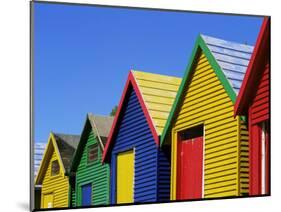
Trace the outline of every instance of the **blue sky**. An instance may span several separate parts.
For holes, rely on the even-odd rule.
[[[182,77],[195,41],[199,33],[232,41],[254,45],[262,22],[261,17],[232,16],[183,12],[168,12],[160,11],[97,7],[73,5],[34,3],[34,88],[35,142],[47,142],[50,131],[74,134],[81,134],[87,111],[95,114],[108,115],[113,107],[118,105],[129,70],[133,69],[143,71]]]

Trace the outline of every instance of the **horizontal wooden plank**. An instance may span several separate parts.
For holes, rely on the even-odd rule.
[[[197,99],[198,98],[194,98],[190,100],[191,99],[185,99],[183,102],[182,110],[183,109],[188,108],[193,106],[196,107],[196,105],[204,102],[210,99],[216,98],[216,97],[221,99],[222,98],[227,98],[227,94],[225,94],[225,92],[221,89],[218,90],[218,91],[211,93],[207,94],[209,95],[201,96],[201,97]]]
[[[236,196],[237,191],[235,190],[237,189],[232,188],[229,190],[224,190],[223,192],[213,193],[208,193],[203,196],[206,198],[218,198],[225,197]]]
[[[228,133],[237,132],[237,130],[235,126],[231,127],[227,127],[229,128],[222,129],[218,131],[211,133],[208,132],[207,134],[206,132],[205,139],[209,139],[220,136],[221,135],[225,134],[227,135]]]
[[[228,128],[236,128],[237,126],[237,124],[234,119],[234,121],[224,120],[223,120],[219,122],[219,124],[215,125],[217,126],[211,125],[205,125],[205,128],[206,134],[204,135],[208,136],[210,134],[215,133]],[[213,127],[211,128],[210,126],[215,126]]]
[[[231,180],[237,180],[237,176],[235,174],[232,174],[228,175],[224,175],[220,176],[210,179],[208,179],[204,181],[204,185],[213,184],[219,182],[221,182]]]
[[[197,84],[194,84],[188,88],[188,92],[191,93],[191,92],[195,92],[199,89],[205,86],[209,86],[212,87],[218,85],[220,85],[221,84],[216,77],[211,77],[213,78],[209,78],[206,80]]]
[[[230,148],[232,149],[226,149],[214,152],[208,153],[209,154],[205,153],[205,160],[207,161],[208,159],[215,158],[226,155],[226,154],[235,153],[237,150],[234,148]]]
[[[205,184],[204,186],[204,190],[206,191],[213,190],[211,191],[215,190],[231,186],[235,186],[236,184],[236,180],[234,179],[230,179],[232,180],[226,180],[221,182],[217,182],[212,184]]]
[[[173,98],[159,97],[152,96],[148,95],[143,95],[143,97],[145,101],[145,102],[149,103],[153,103],[166,104],[170,106],[172,106],[172,105],[174,101],[174,99]]]
[[[176,123],[176,125],[180,125],[180,124],[185,122],[189,120],[197,120],[195,119],[202,121],[207,120],[213,117],[228,114],[226,113],[233,115],[233,109],[234,108],[230,107],[225,108],[217,107],[212,111],[202,111],[201,113],[192,115],[187,114],[183,114],[177,118]],[[222,107],[224,107],[223,105]]]
[[[224,150],[226,149],[237,148],[237,142],[231,142],[229,143],[225,143],[227,144],[217,146],[214,148],[208,148],[208,147],[206,148],[205,146],[205,154],[209,154]]]
[[[150,110],[149,113],[153,120],[156,119],[160,119],[167,120],[167,119],[169,115],[169,113],[165,112],[158,111],[152,110]]]
[[[220,178],[228,175],[235,176],[237,179],[237,169],[232,169],[234,168],[226,170],[225,170],[222,172],[215,172],[210,174],[206,174],[205,172],[204,178],[205,182],[209,181],[210,180],[214,180],[212,181],[213,183],[215,179],[219,179]]]
[[[231,143],[237,143],[238,139],[237,141],[237,136],[236,134],[233,136],[228,138],[227,140],[223,138],[224,139],[222,139],[218,141],[209,143],[211,142],[209,140],[205,141],[205,149],[209,149],[219,147],[217,146],[221,146]]]
[[[208,139],[208,143],[211,143],[223,140],[230,141],[232,141],[234,136],[238,137],[237,136],[237,132],[232,132],[234,133],[230,133],[226,135],[221,135],[217,137],[210,139]]]
[[[138,79],[140,80],[137,80],[138,85],[141,87],[151,88],[158,89],[165,88],[165,90],[170,91],[177,91],[179,86],[178,85],[174,85],[162,83],[150,81],[142,80]]]
[[[213,174],[213,173],[224,172],[227,170],[234,169],[236,169],[236,172],[238,168],[237,164],[230,164],[226,167],[222,166],[209,169],[206,169],[204,170],[205,176]]]
[[[216,92],[220,90],[223,90],[223,87],[219,86],[217,86],[210,88],[205,88],[207,87],[200,89],[202,90],[196,90],[196,94],[198,95],[194,95],[194,91],[193,93],[188,93],[188,95],[184,98],[183,102],[185,103],[189,101],[191,101],[195,99],[197,99],[210,94]]]
[[[231,158],[227,158],[224,160],[219,160],[212,163],[208,163],[207,165],[205,162],[205,168],[208,169],[209,169],[222,166],[226,166],[233,163],[237,163],[237,157],[233,157]]]
[[[147,106],[148,110],[152,110],[157,111],[167,112],[170,113],[171,107],[173,106],[165,104],[153,103],[149,102],[151,103],[147,103]]]
[[[144,87],[140,87],[141,93],[146,95],[150,95],[154,96],[174,98],[176,97],[177,91],[170,91],[165,89],[165,87],[161,88],[162,89],[158,88],[159,89]]]
[[[144,72],[134,71],[133,70],[133,74],[137,80],[151,81],[158,82],[166,84],[170,84],[179,85],[181,83],[181,79],[177,77],[173,77],[164,75],[157,74]]]
[[[228,101],[228,99],[223,98],[223,99],[215,101],[211,101],[207,103],[205,102],[201,102],[201,104],[195,105],[190,107],[182,108],[178,116],[180,116],[187,113],[190,115],[198,113],[202,111],[204,111],[204,112],[208,110],[211,111],[217,110],[223,108],[230,107],[232,106],[232,102]]]
[[[237,185],[235,184],[231,184],[226,186],[225,186],[214,189],[204,189],[204,193],[205,195],[209,195],[214,194],[220,192],[224,192],[228,190],[235,190],[237,189]]]

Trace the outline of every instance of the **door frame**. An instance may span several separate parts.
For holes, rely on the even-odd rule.
[[[82,186],[84,186],[88,184],[91,184],[91,189],[92,187],[91,194],[91,205],[93,205],[93,192],[94,194],[93,190],[94,192],[93,186],[94,182],[93,184],[93,180],[87,180],[89,181],[82,182],[77,184],[78,189],[77,202],[79,206],[82,206]]]

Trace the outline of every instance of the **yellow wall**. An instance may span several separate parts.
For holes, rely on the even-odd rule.
[[[200,124],[204,124],[204,175],[203,196],[207,198],[241,195],[240,188],[240,184],[244,183],[242,187],[243,192],[247,192],[248,168],[247,153],[248,155],[248,144],[247,131],[241,132],[240,128],[246,127],[241,122],[239,117],[234,118],[233,113],[233,104],[204,54],[200,54],[199,59],[193,67],[194,73],[189,79],[191,80],[186,86],[184,95],[176,117],[173,124],[172,135],[172,149],[171,198],[172,200],[176,198],[176,170],[177,134],[178,132]],[[244,152],[240,152],[240,138],[242,142],[241,146]],[[242,159],[239,154],[243,155]],[[240,160],[243,161],[240,165]]]
[[[241,122],[240,125],[240,150],[241,148],[240,155],[240,176],[241,194],[248,194],[249,192],[249,155],[248,136],[248,130],[245,123],[243,121],[239,121]]]
[[[68,207],[68,198],[69,186],[68,177],[64,176],[64,174],[62,169],[60,166],[60,174],[56,176],[51,176],[51,167],[52,161],[56,160],[58,159],[57,155],[54,150],[50,159],[47,170],[43,179],[42,185],[41,206],[44,207],[43,201],[44,197],[44,194],[48,194],[53,193],[53,207]]]

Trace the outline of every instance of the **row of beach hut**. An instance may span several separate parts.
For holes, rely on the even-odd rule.
[[[130,70],[115,117],[87,114],[83,130],[81,135],[65,135],[51,132],[39,170],[35,180],[35,201],[38,208],[55,208],[136,203],[167,202],[171,200],[189,200],[207,198],[233,197],[253,195],[266,195],[270,194],[269,175],[269,144],[270,128],[269,113],[270,109],[269,60],[269,19],[265,17],[255,47],[228,41],[200,34],[196,42],[186,70],[182,79],[175,77]]]

